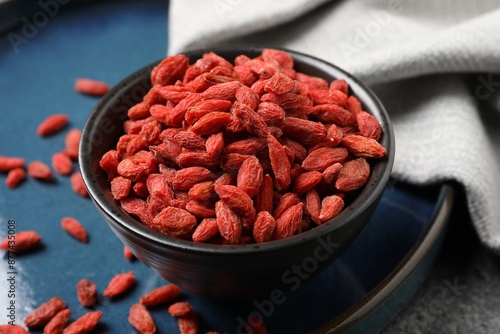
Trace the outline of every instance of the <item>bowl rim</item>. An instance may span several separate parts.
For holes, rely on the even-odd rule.
[[[356,214],[357,210],[364,211],[380,197],[390,177],[395,157],[395,138],[392,123],[387,112],[377,96],[367,85],[350,73],[336,65],[311,55],[281,47],[275,48],[289,53],[293,57],[294,61],[315,67],[319,70],[330,73],[333,77],[346,79],[353,94],[364,104],[368,103],[372,108],[365,108],[371,113],[376,110],[375,116],[381,124],[383,131],[381,141],[384,141],[387,154],[377,161],[377,165],[383,164],[385,167],[376,183],[367,185],[348,206],[343,209],[337,216],[326,222],[309,230],[287,238],[260,243],[225,245],[205,243],[198,243],[169,236],[152,230],[125,212],[121,213],[115,211],[104,192],[92,181],[93,177],[91,159],[84,156],[85,152],[91,152],[85,145],[90,145],[89,134],[101,113],[106,112],[105,106],[109,104],[134,81],[150,73],[151,69],[163,59],[155,61],[133,72],[114,85],[107,94],[103,96],[91,112],[83,128],[78,159],[83,180],[90,196],[95,205],[113,221],[130,232],[159,246],[189,252],[219,254],[226,256],[274,252],[317,240],[339,229],[353,220]],[[204,53],[211,52],[218,54],[233,52],[244,54],[260,52],[269,46],[225,45],[188,50],[182,53],[191,58],[200,56]]]

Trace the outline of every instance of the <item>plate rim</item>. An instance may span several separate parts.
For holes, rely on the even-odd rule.
[[[311,332],[311,334],[322,334],[343,333],[353,329],[372,314],[387,301],[396,294],[399,289],[407,282],[432,251],[445,229],[452,210],[456,195],[457,188],[449,183],[444,183],[440,188],[435,210],[433,212],[430,219],[431,223],[428,228],[416,242],[412,248],[385,278],[379,283],[364,297],[359,301],[331,320],[327,322],[317,329]]]

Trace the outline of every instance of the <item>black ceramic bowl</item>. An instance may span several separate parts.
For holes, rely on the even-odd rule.
[[[220,245],[196,243],[166,236],[151,230],[125,212],[113,198],[110,191],[110,183],[105,172],[99,167],[99,161],[105,152],[116,147],[117,140],[123,133],[122,125],[127,116],[128,108],[140,101],[150,87],[149,77],[151,70],[157,63],[144,67],[121,81],[100,101],[91,114],[83,130],[79,157],[82,176],[93,201],[113,231],[134,254],[141,261],[167,280],[191,292],[224,299],[254,298],[265,295],[272,300],[279,297],[283,291],[297,289],[310,277],[318,273],[339,256],[364,227],[377,205],[389,178],[393,163],[395,148],[393,130],[388,116],[382,105],[372,91],[351,75],[331,64],[307,55],[289,51],[295,62],[295,68],[299,71],[329,80],[342,77],[349,83],[351,91],[361,102],[364,108],[380,121],[383,132],[381,143],[387,148],[387,155],[373,164],[370,179],[358,196],[335,218],[317,227],[290,238],[258,244],[234,245]],[[230,60],[241,54],[253,57],[261,53],[262,47],[222,47],[208,50],[204,49],[184,53],[193,61],[201,57],[204,52],[212,51]]]

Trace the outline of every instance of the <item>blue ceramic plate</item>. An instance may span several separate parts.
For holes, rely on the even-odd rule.
[[[135,70],[165,56],[167,45],[167,4],[159,1],[111,1],[75,6],[53,0],[52,12],[39,6],[17,15],[17,29],[2,23],[3,33],[0,37],[0,95],[2,103],[0,114],[0,155],[23,156],[27,161],[40,160],[50,165],[52,154],[64,149],[64,136],[73,127],[81,129],[97,100],[72,91],[76,77],[88,77],[106,81],[112,85]],[[421,189],[393,181],[385,191],[381,203],[370,222],[348,250],[326,270],[306,283],[300,278],[309,274],[302,272],[293,273],[300,279],[290,281],[289,292],[277,301],[267,298],[239,303],[217,301],[183,292],[179,299],[190,301],[199,314],[201,332],[215,330],[224,333],[245,333],[241,324],[251,312],[262,314],[270,333],[295,333],[347,331],[369,333],[381,329],[393,318],[411,297],[425,276],[439,247],[453,198],[453,189],[448,186]],[[0,324],[8,323],[10,313],[15,323],[22,324],[26,315],[39,305],[54,296],[62,297],[72,311],[72,320],[90,311],[80,305],[76,296],[75,285],[81,278],[88,278],[96,283],[100,295],[114,274],[133,270],[138,281],[133,290],[121,298],[112,301],[102,297],[92,310],[100,310],[104,314],[95,333],[134,333],[127,321],[128,311],[143,293],[167,283],[140,262],[126,260],[123,255],[123,246],[103,220],[89,199],[78,196],[72,191],[68,177],[56,175],[56,181],[48,183],[29,178],[13,191],[4,186],[5,175],[0,173],[0,238],[7,236],[9,223],[17,232],[34,229],[42,235],[43,245],[33,252],[17,255],[11,269],[5,254],[0,261]],[[36,136],[36,129],[41,120],[53,113],[67,113],[71,124],[60,133],[44,138]],[[60,220],[66,216],[77,218],[88,229],[89,244],[81,243],[60,229]],[[167,313],[166,307],[151,308],[159,333],[178,333],[176,320]],[[15,285],[11,286],[6,279],[14,276]],[[15,312],[6,311],[11,304],[15,306]],[[8,1],[9,7],[17,1]]]

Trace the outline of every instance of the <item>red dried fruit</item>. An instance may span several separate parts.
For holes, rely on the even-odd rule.
[[[273,210],[273,181],[270,174],[264,175],[262,183],[258,193],[257,194],[254,199],[254,205],[257,213],[262,211],[266,211],[272,214]]]
[[[348,110],[338,105],[334,104],[321,104],[313,107],[311,114],[320,121],[326,124],[331,123],[335,124],[339,126],[348,126],[353,124],[352,114]]]
[[[286,115],[282,107],[275,103],[271,102],[261,102],[258,107],[257,112],[262,118],[265,122],[267,124],[271,126],[276,124],[277,126],[281,125]]]
[[[214,187],[214,181],[205,181],[196,184],[191,187],[188,192],[188,196],[190,200],[203,201],[207,201],[213,198],[215,194]]]
[[[71,174],[70,179],[71,186],[74,192],[79,195],[83,197],[89,197],[89,194],[87,189],[83,181],[82,174],[78,171],[76,171]]]
[[[359,157],[368,158],[380,158],[384,157],[387,152],[385,148],[379,143],[375,139],[369,138],[359,135],[348,135],[343,137],[341,141],[341,145],[345,147],[351,153]]]
[[[209,169],[216,169],[219,165],[219,160],[210,156],[207,152],[199,151],[184,151],[175,158],[179,166],[183,168],[194,167],[203,167]]]
[[[192,132],[200,136],[207,135],[214,133],[218,131],[225,125],[226,125],[230,118],[230,114],[225,112],[212,112],[203,116],[199,120],[194,123],[190,129]]]
[[[123,249],[123,254],[125,259],[130,260],[134,259],[135,257],[135,256],[130,249],[126,246],[124,246]]]
[[[164,59],[157,65],[153,69],[151,73],[151,81],[153,85],[159,84],[165,86],[170,84],[174,84],[178,80],[182,80],[183,77],[189,66],[189,58],[184,55],[172,55],[174,56],[169,56]]]
[[[53,180],[53,176],[52,172],[48,166],[44,163],[40,161],[32,161],[27,167],[27,173],[32,177],[41,180],[46,180],[48,181]]]
[[[194,167],[188,167],[178,170],[172,182],[172,186],[174,190],[178,190],[185,191],[189,190],[191,187],[198,183],[212,179],[211,172],[207,168],[201,167]]]
[[[266,139],[262,138],[249,138],[240,140],[230,143],[224,148],[223,152],[226,154],[232,153],[236,153],[244,155],[255,155],[264,149],[267,145]]]
[[[67,327],[64,329],[63,334],[84,334],[89,332],[93,330],[98,324],[101,318],[103,313],[100,311],[93,311],[85,314],[77,319]]]
[[[269,149],[269,155],[274,176],[277,189],[280,191],[287,189],[291,182],[291,178],[290,171],[291,165],[283,147],[277,140],[275,137],[271,135],[267,137],[267,141]]]
[[[242,223],[240,218],[231,208],[231,207],[221,200],[216,202],[215,206],[216,214],[216,220],[219,232],[220,232],[221,236],[231,244],[235,244],[239,243],[242,231]]]
[[[143,304],[133,304],[130,308],[129,312],[128,321],[139,333],[144,334],[152,334],[156,333],[156,327],[153,318],[149,312]]]
[[[330,84],[329,89],[333,91],[333,90],[337,90],[342,92],[347,95],[348,95],[349,91],[349,86],[346,80],[342,79],[334,79]]]
[[[118,176],[111,180],[111,192],[113,196],[114,199],[119,200],[120,200],[127,197],[130,193],[132,185],[132,182],[128,179],[125,178],[121,176]]]
[[[356,116],[359,130],[361,134],[366,137],[371,138],[378,141],[381,135],[381,128],[380,124],[376,118],[372,115],[364,111],[359,111]]]
[[[120,161],[119,159],[120,155],[118,151],[116,150],[110,150],[105,153],[102,157],[99,163],[100,167],[104,169],[106,171],[109,180],[113,179],[114,177],[118,175],[117,167],[118,167]]]
[[[183,209],[171,206],[169,206],[160,211],[153,219],[152,226],[154,228],[162,233],[169,235],[174,237],[186,234],[192,231],[196,225],[197,221],[195,216],[187,211]]]
[[[204,100],[197,103],[193,106],[188,108],[185,114],[185,119],[188,124],[192,125],[202,117],[212,112],[226,112],[231,106],[233,102],[225,100],[219,99],[212,99],[210,100]]]
[[[254,110],[258,107],[260,100],[259,96],[250,88],[247,86],[241,86],[236,93],[235,97],[238,102],[249,107],[250,109]]]
[[[232,82],[221,83],[210,87],[200,94],[202,100],[219,99],[231,101],[235,101],[236,97],[236,93],[241,86],[241,83],[238,81],[230,81]]]
[[[296,72],[295,79],[300,82],[303,83],[307,84],[309,87],[313,89],[324,90],[329,88],[329,85],[327,81],[322,78],[317,77],[305,74],[305,73],[300,72]]]
[[[178,131],[173,137],[173,139],[178,145],[187,149],[196,150],[204,150],[205,148],[205,139],[203,138],[198,134],[193,131]]]
[[[37,328],[45,326],[55,315],[66,308],[66,304],[60,297],[54,297],[46,302],[40,305],[27,316],[24,321],[25,325],[29,328]]]
[[[321,224],[331,219],[339,214],[342,210],[344,206],[344,201],[340,196],[336,195],[333,195],[324,197],[321,204],[321,208],[320,213],[318,219]]]
[[[277,72],[266,82],[265,89],[266,92],[275,94],[279,95],[291,92],[296,86],[295,82],[287,76],[279,72]]]
[[[89,307],[93,306],[96,302],[97,298],[97,288],[96,284],[85,278],[80,280],[77,284],[77,297],[80,303],[85,307]]]
[[[283,120],[283,123],[281,129],[283,130],[283,134],[289,138],[301,144],[306,146],[315,144],[319,142],[325,138],[326,134],[326,127],[321,123],[294,117],[288,117]]]
[[[322,179],[323,183],[328,185],[333,183],[336,179],[338,174],[342,168],[342,164],[340,163],[335,163],[325,169],[322,174]]]
[[[241,189],[252,199],[258,192],[262,183],[264,175],[262,166],[259,161],[255,156],[251,156],[243,162],[238,172],[237,179],[237,187]]]
[[[353,120],[356,120],[357,119],[357,115],[361,110],[362,112],[362,107],[360,102],[355,96],[351,95],[352,96],[349,96],[346,102],[346,109],[351,113]]]
[[[157,288],[147,293],[139,298],[140,304],[147,306],[152,306],[169,303],[177,298],[181,293],[182,289],[176,285],[172,284],[168,284]]]
[[[197,334],[199,331],[199,325],[198,318],[195,312],[190,312],[187,316],[178,317],[178,326],[181,334]]]
[[[77,92],[90,95],[101,96],[105,95],[109,90],[109,85],[105,82],[87,78],[77,78],[74,84],[74,88]]]
[[[318,193],[315,189],[312,189],[306,193],[305,205],[305,209],[306,211],[314,222],[318,224],[320,223],[319,217],[321,210],[321,199]]]
[[[370,166],[367,161],[363,158],[359,158],[357,159],[351,160],[345,163],[339,173],[336,180],[335,185],[336,189],[342,192],[348,192],[356,190],[363,186],[367,181],[370,175]]]
[[[267,334],[267,329],[261,316],[252,313],[248,316],[247,323],[247,327],[246,329],[248,333],[257,334]]]
[[[5,184],[10,188],[12,189],[18,186],[26,177],[26,173],[24,169],[20,167],[18,168],[14,168],[9,171],[5,180]]]
[[[274,239],[283,239],[291,236],[295,234],[299,227],[302,220],[303,208],[303,203],[299,203],[287,209],[276,221],[276,225],[274,233]]]
[[[238,118],[245,128],[249,133],[258,137],[266,138],[269,134],[269,130],[267,125],[263,118],[256,112],[245,105],[238,102],[234,102],[231,111]]]
[[[260,243],[268,241],[272,239],[274,231],[276,224],[274,217],[267,211],[260,211],[257,215],[255,219],[252,233],[255,241]]]
[[[229,185],[215,184],[214,188],[220,199],[239,215],[246,217],[253,218],[255,215],[255,210],[253,206],[253,202],[249,195],[241,189],[235,186]]]
[[[224,136],[223,132],[217,132],[219,133],[212,134],[206,139],[206,143],[205,143],[207,155],[211,158],[213,159],[217,159],[220,155],[222,152],[224,148]]]
[[[128,213],[137,216],[145,225],[151,226],[153,219],[152,215],[148,209],[148,204],[144,200],[137,198],[132,197],[128,197],[121,200],[120,204],[124,211]]]
[[[4,325],[0,325],[0,333],[5,334],[29,334],[29,332],[19,325],[15,325],[8,324]]]
[[[49,116],[42,121],[37,128],[37,134],[40,136],[48,136],[57,132],[64,128],[68,124],[69,116],[65,114],[54,114]]]
[[[44,327],[44,329],[43,333],[46,334],[61,334],[68,323],[71,315],[71,310],[69,309],[64,309],[56,314]],[[4,333],[2,332],[0,331],[0,333]]]
[[[4,238],[0,244],[0,249],[13,252],[18,253],[29,251],[35,248],[40,244],[42,239],[38,232],[31,230],[26,231],[20,231],[16,233],[14,238],[8,236]]]
[[[55,171],[61,175],[68,175],[72,173],[73,171],[73,163],[70,157],[66,154],[62,152],[58,152],[52,155],[52,166]]]
[[[297,194],[290,192],[283,194],[280,198],[273,213],[273,218],[277,219],[288,209],[293,206],[299,203],[300,203],[300,199]]]
[[[20,157],[19,157],[0,156],[0,172],[7,172],[13,169],[17,168],[21,168],[23,167],[25,163],[25,159]]]
[[[328,167],[336,163],[342,163],[347,159],[348,155],[348,151],[344,148],[338,148],[323,147],[312,151],[304,160],[302,163],[303,168],[308,171],[324,171]]]
[[[214,218],[204,218],[201,222],[196,228],[192,236],[192,240],[195,242],[203,242],[208,240],[218,234],[219,230],[217,223],[217,220]]]
[[[294,66],[294,61],[292,57],[286,52],[281,50],[266,48],[262,50],[262,57],[265,62],[275,62],[283,69],[292,69]]]
[[[88,242],[88,238],[87,233],[83,225],[76,219],[72,217],[64,217],[61,221],[61,226],[63,230],[64,230],[72,236],[77,239],[83,243],[87,243]]]
[[[210,218],[215,217],[215,211],[213,203],[211,205],[210,203],[206,201],[201,201],[191,200],[187,202],[185,209],[196,217],[205,218]]]
[[[128,291],[135,285],[135,281],[134,272],[130,271],[131,272],[117,274],[111,279],[103,293],[104,297],[112,298],[122,294]]]
[[[189,302],[184,301],[182,302],[176,302],[169,306],[168,311],[172,316],[177,317],[185,316],[189,314],[191,312],[193,312],[193,308]]]
[[[322,173],[315,171],[309,171],[303,173],[296,178],[293,184],[292,191],[299,196],[306,193],[317,185],[322,181]]]

